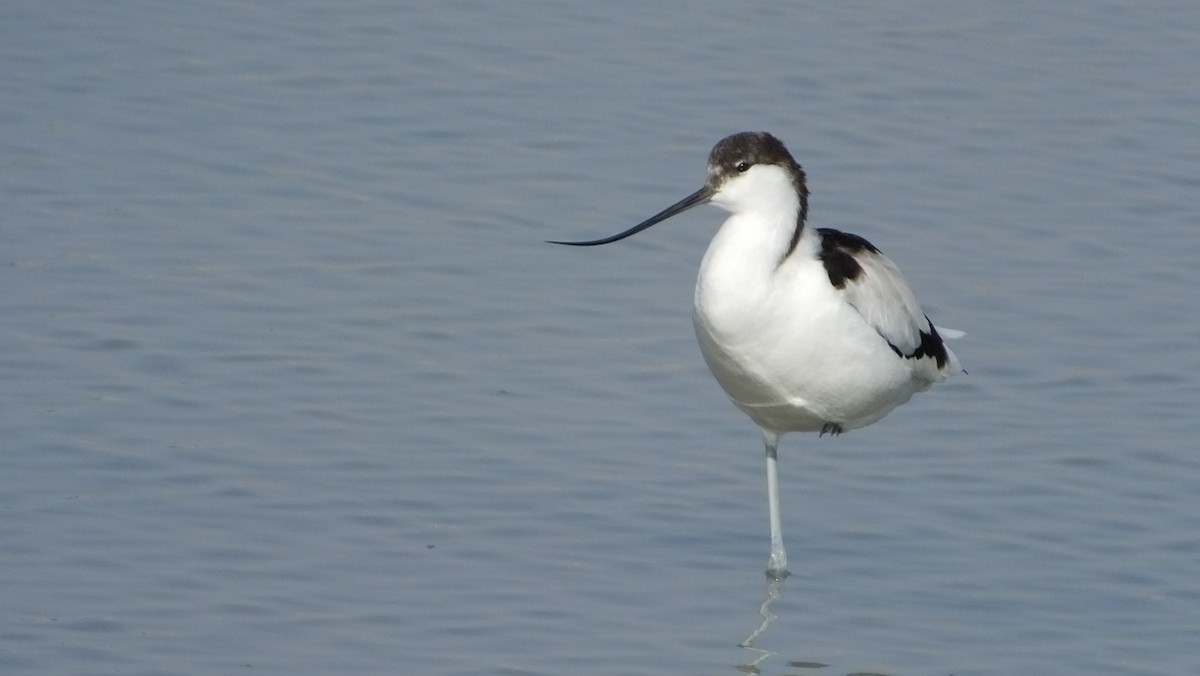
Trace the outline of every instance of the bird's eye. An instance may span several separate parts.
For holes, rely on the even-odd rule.
[[[745,161],[740,161],[735,166],[736,171],[740,173],[745,173],[749,169],[751,165]]]

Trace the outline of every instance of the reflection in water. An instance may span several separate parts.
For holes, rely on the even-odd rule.
[[[737,667],[739,671],[756,676],[762,673],[760,665],[769,658],[778,653],[756,647],[755,643],[759,637],[763,635],[778,616],[771,611],[771,606],[782,596],[784,578],[768,577],[766,588],[766,596],[760,607],[759,613],[762,619],[758,626],[742,641],[738,645],[754,654],[754,659]],[[830,665],[814,661],[798,661],[794,660],[787,662],[786,666],[795,669],[822,669]],[[846,676],[888,676],[890,675],[874,672],[855,672]]]
[[[755,674],[761,673],[758,665],[776,653],[755,647],[754,643],[768,628],[777,616],[770,611],[773,603],[780,598],[783,586],[783,578],[768,577],[766,589],[766,596],[760,607],[761,623],[738,645],[755,654],[755,658],[749,662],[741,665],[737,668],[744,673]]]

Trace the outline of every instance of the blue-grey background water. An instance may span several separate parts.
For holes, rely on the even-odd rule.
[[[1200,672],[1200,114],[1200,6],[1193,2],[997,3],[576,2],[553,3],[7,3],[0,11],[0,672],[7,674],[853,674],[1179,674]],[[613,234],[699,187],[708,150],[719,137],[744,129],[772,130],[810,172],[812,223],[861,233],[895,258],[937,323],[968,332],[954,347],[970,372],[918,397],[875,426],[836,438],[785,437],[780,468],[793,577],[769,588],[762,452],[756,428],[727,402],[701,362],[690,327],[691,289],[699,260],[723,213],[699,209],[616,246],[574,251],[542,241]]]

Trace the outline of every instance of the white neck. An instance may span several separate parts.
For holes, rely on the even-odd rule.
[[[702,262],[696,291],[698,303],[704,295],[705,308],[722,313],[726,307],[752,307],[756,295],[765,295],[772,288],[769,279],[786,256],[797,226],[799,200],[787,172],[780,167],[759,165],[727,183],[712,199],[713,204],[732,213],[712,240]]]

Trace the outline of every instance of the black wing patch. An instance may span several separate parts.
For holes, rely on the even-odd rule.
[[[831,283],[835,288],[843,289],[849,281],[853,281],[863,274],[863,269],[854,256],[864,251],[876,254],[880,253],[876,247],[862,237],[830,228],[819,228],[821,247],[819,257],[823,263]]]
[[[943,340],[926,314],[925,318],[929,331],[919,331],[920,342],[915,350],[910,354],[904,355],[897,346],[889,342],[889,346],[897,355],[907,359],[915,359],[923,357],[928,357],[934,359],[939,370],[943,368],[949,359]]]

